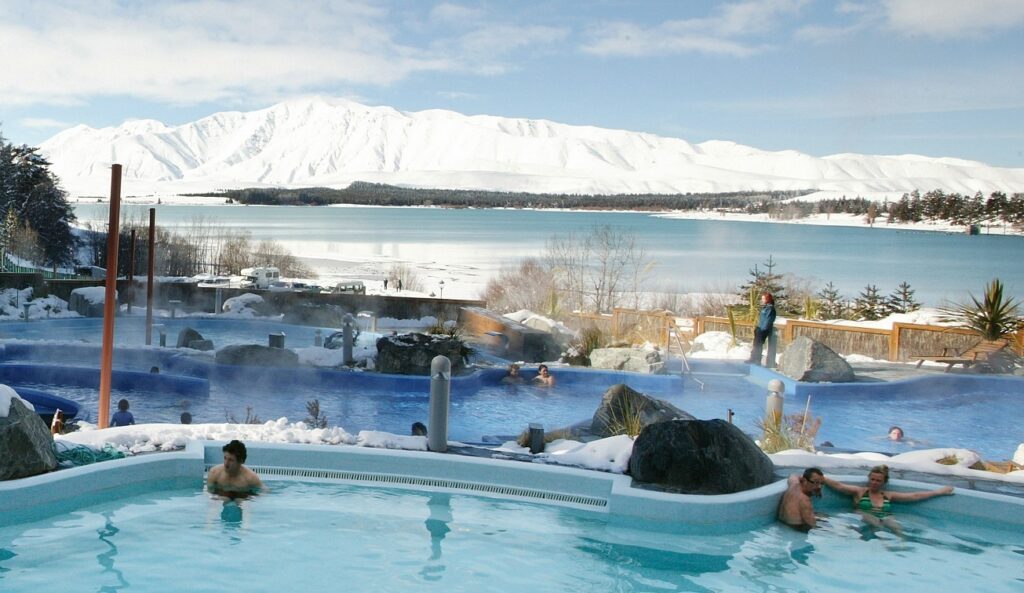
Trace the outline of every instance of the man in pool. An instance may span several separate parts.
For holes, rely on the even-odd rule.
[[[264,486],[256,473],[244,466],[247,455],[246,447],[241,441],[233,440],[222,447],[223,455],[223,464],[211,468],[208,475],[207,487],[210,492],[231,498],[243,496],[264,490]]]
[[[816,527],[816,519],[810,495],[820,495],[824,479],[823,471],[815,466],[804,471],[802,476],[794,474],[789,477],[787,490],[783,495],[778,508],[778,520],[794,528],[805,531]]]

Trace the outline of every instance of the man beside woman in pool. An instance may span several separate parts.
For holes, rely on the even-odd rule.
[[[550,386],[554,385],[554,377],[551,375],[547,366],[541,363],[538,368],[538,374],[530,381],[535,385],[546,386]],[[502,382],[508,384],[517,384],[526,382],[520,372],[520,366],[517,364],[511,364],[508,368],[506,375],[502,378]]]
[[[846,484],[829,478],[818,468],[808,468],[802,476],[790,475],[788,488],[779,504],[778,517],[780,521],[798,529],[808,529],[817,526],[810,495],[820,496],[822,485],[851,496],[855,510],[861,515],[865,523],[875,528],[887,528],[898,534],[902,533],[902,528],[892,515],[891,502],[914,502],[940,496],[953,494],[954,490],[950,485],[933,490],[904,492],[883,490],[889,479],[889,470],[886,465],[874,466],[869,472],[867,485],[863,486]]]

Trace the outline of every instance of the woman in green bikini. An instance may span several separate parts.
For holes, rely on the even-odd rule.
[[[835,490],[852,496],[855,509],[860,513],[866,523],[878,528],[886,527],[898,534],[902,532],[900,525],[892,516],[891,502],[911,502],[923,500],[942,495],[951,495],[954,491],[950,485],[932,491],[900,492],[883,490],[889,479],[889,469],[885,464],[871,468],[869,473],[867,486],[861,486],[845,484],[827,477],[824,478],[825,484]]]

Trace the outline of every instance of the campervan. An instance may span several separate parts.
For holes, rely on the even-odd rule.
[[[340,282],[335,285],[335,292],[341,294],[365,294],[365,286],[362,281],[354,280],[349,280],[351,281]]]
[[[276,267],[254,267],[252,268],[246,268],[241,270],[241,274],[245,279],[243,287],[258,289],[268,289],[272,284],[280,281],[280,270]]]

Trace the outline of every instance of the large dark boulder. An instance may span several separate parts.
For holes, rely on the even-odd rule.
[[[283,348],[273,348],[266,346],[253,344],[227,345],[216,352],[215,359],[218,364],[283,367],[294,367],[299,365],[298,355],[293,351]]]
[[[57,468],[57,462],[53,449],[53,439],[49,429],[36,412],[30,409],[19,399],[13,397],[8,415],[0,418],[0,480],[18,479],[51,471]]]
[[[803,336],[795,339],[786,349],[781,356],[778,369],[781,374],[802,382],[851,382],[855,380],[854,370],[848,362],[824,344]]]
[[[696,494],[725,494],[752,489],[771,483],[773,479],[773,465],[770,459],[750,438],[734,425],[721,419],[709,420],[676,420],[652,424],[644,428],[635,441],[628,469],[636,482],[660,485],[669,491]]]
[[[196,330],[190,327],[184,327],[179,333],[176,344],[177,348],[189,347],[192,342],[204,340],[204,337]]]
[[[677,419],[694,420],[693,416],[666,401],[654,398],[632,389],[625,384],[618,384],[609,388],[604,395],[600,404],[593,417],[590,427],[590,434],[603,438],[619,434],[623,431],[617,429],[625,424],[638,423],[641,427],[660,422]]]
[[[465,367],[464,357],[465,347],[461,340],[445,335],[431,335],[419,333],[400,334],[378,338],[376,345],[378,351],[376,365],[378,370],[383,373],[415,375],[429,375],[432,359],[439,355],[446,356],[451,362],[451,369],[454,374]]]

